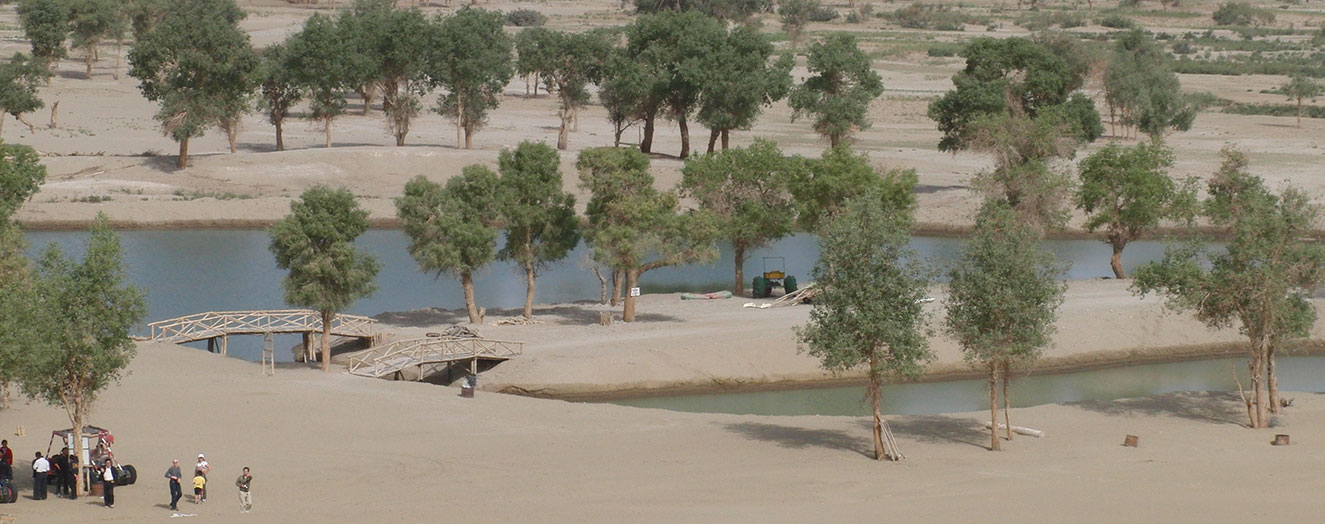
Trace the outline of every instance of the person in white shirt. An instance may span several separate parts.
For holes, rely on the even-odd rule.
[[[210,469],[210,465],[205,459],[204,454],[200,453],[197,458],[197,462],[195,466],[195,471],[200,472],[205,480]],[[205,485],[204,485],[200,500],[202,502],[206,502],[207,489]]]
[[[110,508],[114,508],[114,498],[115,476],[114,468],[111,459],[106,459],[101,474],[101,479],[103,483],[103,494],[105,507]]]
[[[32,468],[34,480],[34,500],[45,500],[47,497],[47,484],[49,476],[50,464],[48,460],[42,456],[42,452],[36,452]]]

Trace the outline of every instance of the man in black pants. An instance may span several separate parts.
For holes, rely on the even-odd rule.
[[[33,471],[34,487],[34,500],[45,500],[47,496],[47,484],[49,476],[50,464],[48,460],[42,456],[42,452],[36,452],[32,467]]]
[[[182,491],[180,483],[181,471],[179,466],[179,462],[176,458],[164,476],[169,479],[169,486],[171,497],[170,508],[172,511],[177,509],[178,500],[182,497]]]
[[[64,496],[67,494],[65,478],[69,467],[69,456],[68,447],[61,449],[61,453],[51,458],[53,478],[55,485],[55,490],[58,496]]]
[[[114,508],[114,489],[115,485],[114,468],[111,459],[107,458],[105,462],[104,467],[101,472],[101,479],[103,483],[104,503],[106,508]]]

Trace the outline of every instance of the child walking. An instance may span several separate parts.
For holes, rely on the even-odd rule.
[[[201,471],[195,471],[195,476],[193,480],[194,492],[194,501],[196,505],[201,502],[206,482],[206,478]]]

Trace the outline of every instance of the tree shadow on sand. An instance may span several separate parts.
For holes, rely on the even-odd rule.
[[[1198,421],[1241,425],[1246,414],[1245,407],[1238,395],[1232,392],[1179,392],[1162,395],[1128,399],[1101,401],[1086,401],[1070,403],[1066,405],[1098,413],[1115,416],[1140,414],[1155,416],[1169,416]]]
[[[809,429],[799,427],[760,423],[746,422],[725,425],[726,429],[751,439],[772,442],[786,448],[800,449],[812,447],[816,447],[849,451],[872,457],[872,450],[867,450],[869,443],[867,439],[868,432],[862,433],[862,436],[854,436],[845,431],[837,430]]]
[[[911,416],[887,421],[895,435],[922,442],[933,443],[960,443],[986,449],[990,434],[980,421],[967,418],[957,418],[940,415],[925,415],[921,416]],[[872,429],[872,422],[867,421],[862,424],[868,430]]]
[[[401,312],[385,312],[372,317],[380,322],[403,327],[436,327],[441,328],[452,325],[468,323],[468,313],[463,309],[427,308]],[[601,311],[611,311],[616,321],[620,321],[620,313],[618,308],[604,309],[595,302],[588,301],[579,303],[534,308],[534,320],[545,324],[566,325],[598,325]],[[484,322],[493,322],[504,318],[522,316],[523,308],[508,308],[506,309],[487,309]],[[680,320],[676,317],[653,313],[636,313],[636,322],[662,322]]]

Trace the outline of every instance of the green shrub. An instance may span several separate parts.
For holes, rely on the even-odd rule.
[[[1118,14],[1110,14],[1103,17],[1097,21],[1098,25],[1109,28],[1118,29],[1131,29],[1137,27],[1136,23],[1131,19]]]
[[[1026,14],[1018,18],[1015,23],[1020,26],[1033,31],[1041,31],[1056,26],[1064,29],[1085,26],[1087,22],[1086,18],[1079,14],[1060,11],[1040,11]]]
[[[1187,39],[1182,41],[1179,41],[1173,44],[1172,51],[1175,55],[1187,55],[1192,54],[1195,50],[1194,46]]]
[[[918,2],[881,16],[904,28],[949,31],[963,31],[965,23],[983,25],[990,24],[992,19],[988,17],[978,17],[958,11],[941,4],[923,4]]]
[[[1213,12],[1212,17],[1216,24],[1222,26],[1239,25],[1243,26],[1250,25],[1268,25],[1274,22],[1275,16],[1272,12],[1254,7],[1246,3],[1240,2],[1228,2],[1221,5]]]
[[[544,25],[548,18],[540,12],[528,9],[518,9],[506,13],[505,20],[507,25],[519,27],[535,27]]]
[[[951,43],[937,43],[927,48],[927,55],[931,57],[951,57],[958,56],[965,47],[965,44]]]
[[[840,15],[837,11],[831,8],[820,5],[817,8],[810,10],[807,15],[807,20],[814,22],[827,22],[835,19]]]
[[[1231,104],[1224,108],[1223,112],[1227,113],[1245,115],[1259,115],[1292,117],[1297,115],[1297,107],[1292,104]],[[1325,118],[1325,107],[1317,106],[1303,106],[1302,116],[1309,118]]]

